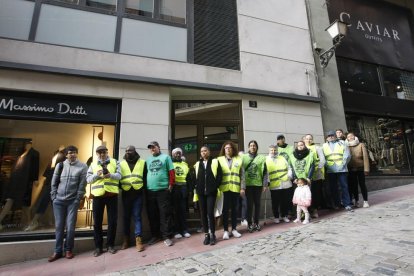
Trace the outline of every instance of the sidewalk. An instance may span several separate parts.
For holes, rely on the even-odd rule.
[[[243,247],[249,248],[248,244],[261,245],[253,251],[253,256],[256,254],[265,260],[270,257],[266,254],[262,256],[264,251],[260,248],[269,248],[276,252],[280,242],[273,238],[283,235],[292,240],[298,237],[298,232],[307,229],[312,229],[323,236],[327,226],[334,219],[342,229],[357,230],[359,224],[363,225],[367,216],[381,208],[381,212],[387,211],[387,205],[404,201],[414,196],[414,184],[373,192],[368,196],[372,208],[358,209],[353,213],[349,214],[345,211],[321,213],[321,218],[306,226],[299,225],[292,223],[281,223],[276,225],[269,219],[261,232],[248,233],[244,227],[240,228],[243,235],[240,239],[231,238],[227,241],[222,241],[222,231],[217,231],[218,243],[214,246],[206,246],[202,245],[203,234],[195,234],[188,239],[175,240],[175,246],[167,247],[161,242],[155,245],[147,247],[145,251],[139,253],[132,247],[127,250],[119,251],[114,255],[106,253],[96,258],[92,256],[92,252],[78,254],[73,260],[61,259],[49,264],[46,259],[15,264],[0,267],[0,275],[83,275],[106,274],[113,272],[124,271],[128,274],[138,274],[149,275],[153,269],[154,275],[175,274],[186,275],[203,275],[202,271],[203,265],[198,264],[186,270],[184,266],[191,263],[200,256],[212,256],[223,255],[225,265],[217,266],[219,270],[226,271],[226,267],[240,266],[239,262],[245,262],[243,255],[238,258],[231,257],[227,254],[244,252]],[[406,232],[408,245],[411,243],[411,255],[414,254],[414,243],[413,230]],[[322,238],[307,246],[323,246],[327,244]],[[380,225],[375,225],[375,229],[381,228],[381,223],[387,222],[390,216],[384,215],[384,219],[375,221]],[[166,264],[175,264],[178,270],[174,274],[171,268],[166,269]],[[409,217],[409,225],[404,227],[413,229],[414,223],[413,219]],[[341,237],[342,233],[339,233],[337,238],[356,238],[352,235]],[[262,269],[258,272],[268,271],[264,263]],[[204,274],[214,272],[205,268]],[[286,273],[299,274],[292,271],[282,270]],[[403,215],[407,210],[396,210]],[[160,266],[142,266],[160,263]],[[230,269],[228,275],[238,272]],[[291,260],[295,261],[295,255],[291,255]],[[362,220],[355,224],[352,220]],[[304,250],[303,254],[312,254]],[[182,258],[177,260],[167,261],[175,258]],[[353,231],[342,231],[347,234]],[[365,226],[369,229],[370,223]],[[410,204],[414,205],[414,199]],[[216,261],[220,263],[220,257]],[[261,242],[267,244],[262,246]],[[278,258],[283,258],[279,254]]]

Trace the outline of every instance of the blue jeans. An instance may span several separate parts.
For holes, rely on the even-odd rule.
[[[65,251],[72,251],[74,246],[75,227],[77,218],[77,212],[79,205],[79,201],[75,199],[70,201],[64,201],[56,199],[53,202],[53,209],[55,220],[55,234],[56,238],[55,253],[59,254],[63,254],[63,244],[65,225],[66,223],[66,228]]]
[[[130,237],[130,229],[131,215],[134,223],[134,231],[135,237],[142,236],[142,219],[141,215],[143,202],[143,194],[142,189],[138,192],[134,190],[132,191],[122,191],[123,215],[123,227],[124,235]]]
[[[348,181],[348,173],[346,172],[343,172],[339,173],[328,173],[328,178],[331,196],[332,200],[333,198],[333,202],[338,208],[341,204],[339,195],[338,182],[341,192],[341,198],[343,206],[346,207],[351,205],[350,196],[349,198]]]

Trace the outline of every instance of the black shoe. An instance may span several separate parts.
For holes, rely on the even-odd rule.
[[[209,234],[205,234],[205,238],[203,242],[204,245],[206,245],[210,244],[210,238]]]
[[[212,246],[216,244],[216,238],[215,234],[210,234],[210,245]]]
[[[96,248],[93,254],[94,257],[96,257],[100,256],[103,252],[103,250],[99,248]]]
[[[255,227],[256,232],[257,231],[261,231],[262,228],[261,228],[260,224],[256,224]]]
[[[253,226],[254,225],[249,225],[248,228],[249,233],[251,233],[255,230]]]
[[[112,246],[109,246],[107,250],[109,253],[114,254],[118,251]]]
[[[153,245],[160,241],[160,238],[156,237],[152,237],[148,242],[148,245]]]

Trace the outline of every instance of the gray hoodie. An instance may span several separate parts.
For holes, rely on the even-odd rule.
[[[75,200],[81,200],[85,194],[86,182],[86,176],[88,168],[87,165],[77,160],[71,164],[67,158],[63,163],[63,168],[59,181],[58,178],[58,173],[60,169],[61,163],[56,165],[55,169],[51,183],[51,197],[52,201],[56,199],[64,201]]]

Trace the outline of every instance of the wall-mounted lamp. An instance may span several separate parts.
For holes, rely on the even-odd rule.
[[[334,54],[336,49],[340,44],[342,40],[346,35],[347,33],[348,27],[347,23],[343,22],[344,21],[335,20],[330,26],[325,29],[330,35],[332,37],[334,45],[329,49],[323,52],[321,48],[319,48],[315,47],[315,51],[319,54],[319,58],[322,68],[325,68]]]

